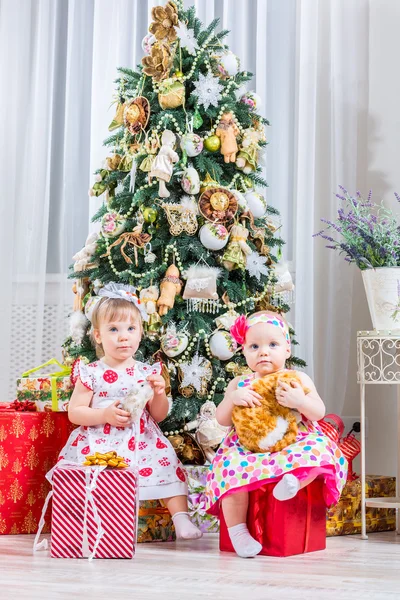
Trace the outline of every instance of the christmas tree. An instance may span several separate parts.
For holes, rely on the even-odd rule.
[[[71,324],[71,335],[64,344],[66,360],[70,362],[80,357],[92,362],[95,354],[88,335],[90,314],[101,286],[111,281],[134,286],[150,317],[136,358],[148,362],[161,359],[172,401],[170,414],[161,425],[166,435],[178,434],[189,427],[206,401],[218,404],[230,379],[245,372],[246,366],[228,330],[236,316],[263,308],[271,308],[284,313],[290,309],[286,299],[293,286],[288,272],[280,267],[282,241],[279,235],[279,212],[267,204],[260,190],[267,186],[259,163],[266,145],[265,126],[269,123],[259,114],[260,98],[253,92],[245,92],[245,85],[253,75],[240,69],[240,61],[223,42],[229,31],[217,31],[218,19],[205,28],[196,17],[194,6],[184,11],[182,1],[152,8],[149,32],[143,41],[144,58],[136,71],[120,67],[115,100],[116,114],[109,128],[113,133],[104,143],[111,150],[105,163],[97,172],[90,193],[105,200],[93,220],[100,222],[100,233],[90,235],[84,248],[74,256],[71,277],[75,278],[76,299]],[[292,356],[291,363],[301,367],[303,362]]]

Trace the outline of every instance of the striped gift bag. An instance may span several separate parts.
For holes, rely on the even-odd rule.
[[[53,486],[46,503],[52,497],[52,517],[51,556],[58,558],[133,558],[135,550],[137,523],[137,486],[138,476],[136,470],[131,468],[117,469],[76,465],[62,461],[48,474]],[[35,551],[43,545],[38,543],[40,528],[34,546]],[[46,504],[43,513],[45,514]]]
[[[358,477],[354,472],[352,466],[352,462],[356,456],[361,452],[361,442],[351,433],[347,434],[343,439],[342,437],[344,430],[344,424],[341,418],[335,414],[327,414],[322,420],[318,421],[318,429],[325,435],[338,445],[344,456],[348,462],[348,470],[347,481],[352,481]],[[332,424],[326,419],[328,419],[334,423]]]

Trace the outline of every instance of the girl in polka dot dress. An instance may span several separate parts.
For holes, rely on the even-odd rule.
[[[130,465],[134,465],[135,457],[138,462],[139,476],[139,496],[140,500],[163,499],[172,516],[178,538],[191,539],[201,537],[201,533],[190,521],[188,515],[186,478],[175,452],[170,443],[163,435],[157,423],[167,416],[169,405],[165,390],[165,383],[161,373],[161,362],[151,366],[133,359],[142,337],[142,318],[148,321],[148,315],[141,305],[132,286],[110,283],[101,289],[91,316],[93,336],[99,360],[87,365],[80,361],[74,368],[75,387],[69,405],[69,419],[80,427],[72,432],[69,439],[60,456],[66,460],[82,464],[87,454],[102,453],[114,450]],[[145,380],[151,384],[154,394],[147,404],[140,419],[139,431],[135,431],[135,424],[131,422],[129,413],[119,408],[120,400],[128,394],[134,385]]]
[[[259,553],[263,547],[249,534],[246,523],[249,492],[269,482],[275,483],[273,494],[277,499],[283,501],[294,497],[298,491],[319,476],[324,478],[324,495],[327,506],[337,502],[346,480],[347,463],[337,445],[318,430],[317,421],[325,415],[325,407],[311,379],[304,373],[298,372],[302,385],[310,391],[306,394],[298,383],[289,384],[280,381],[275,395],[278,403],[295,411],[298,418],[298,434],[295,443],[279,452],[271,453],[253,453],[241,445],[233,426],[229,431],[217,452],[207,479],[206,492],[208,513],[218,516],[221,505],[234,549],[240,557],[252,557]],[[242,377],[236,377],[228,386],[223,400],[218,407],[216,416],[219,423],[224,426],[232,425],[232,411],[234,406],[259,407],[261,397],[250,387],[253,380],[285,369],[285,362],[291,353],[289,333],[287,323],[275,313],[262,311],[247,318],[243,315],[237,319],[230,332],[238,343],[243,345],[243,353],[249,366],[253,373]]]

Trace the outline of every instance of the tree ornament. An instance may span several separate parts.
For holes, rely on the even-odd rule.
[[[152,168],[157,152],[160,147],[159,141],[157,135],[150,135],[148,138],[146,135],[146,139],[144,144],[144,148],[147,153],[147,155],[141,162],[138,168],[144,172],[150,172]]]
[[[238,190],[234,189],[230,191],[232,191],[238,202],[239,207],[241,211],[246,212],[248,209],[246,199],[243,193]]]
[[[148,264],[150,264],[154,263],[157,258],[157,257],[152,251],[152,247],[150,242],[147,242],[144,247],[144,262]]]
[[[215,312],[218,306],[217,279],[221,271],[216,267],[210,267],[203,258],[203,264],[198,263],[190,266],[184,274],[187,280],[183,295],[183,297],[187,302],[187,307],[188,311],[211,312]]]
[[[251,369],[245,365],[240,365],[234,362],[229,362],[225,367],[226,372],[233,375],[235,377],[250,374],[252,373]]]
[[[224,223],[233,220],[238,210],[238,203],[236,198],[230,190],[221,186],[222,187],[209,187],[202,194],[199,201],[199,209],[202,214],[208,221]]]
[[[221,141],[219,137],[217,135],[214,135],[210,136],[204,140],[204,148],[210,152],[216,152],[220,149],[221,145]]]
[[[230,329],[233,325],[235,321],[240,315],[232,308],[230,308],[227,312],[221,315],[215,319],[215,322],[219,329],[220,328],[225,329],[225,330],[230,331]]]
[[[200,412],[197,419],[187,424],[187,427],[189,431],[197,428],[195,435],[197,442],[199,443],[203,450],[207,459],[212,462],[215,456],[215,449],[220,445],[228,430],[228,428],[220,425],[216,418],[216,406],[213,401],[208,400],[200,407]]]
[[[257,165],[259,158],[259,154],[260,148],[258,144],[263,136],[261,132],[256,130],[253,128],[249,128],[244,131],[243,139],[236,160],[236,166],[246,174],[248,174],[257,170]]]
[[[204,180],[201,182],[200,193],[202,194],[207,190],[214,187],[218,188],[219,187],[219,183],[211,177],[209,173],[207,173]]]
[[[206,76],[199,72],[199,80],[194,82],[194,91],[191,93],[198,98],[198,104],[202,105],[206,111],[210,105],[214,106],[218,106],[218,104],[221,99],[221,94],[224,88],[219,82],[218,77],[214,77],[211,72],[208,72]]]
[[[143,211],[143,217],[145,222],[148,223],[153,223],[157,220],[158,213],[157,209],[155,209],[151,207],[145,207]]]
[[[132,135],[135,135],[147,126],[150,115],[150,104],[146,97],[140,96],[125,103],[124,114],[124,124]]]
[[[257,251],[253,251],[246,257],[246,269],[251,277],[255,277],[260,282],[261,275],[267,276],[269,271],[266,265],[267,259],[263,256],[261,256]]]
[[[159,313],[162,317],[167,314],[169,310],[173,308],[175,300],[175,296],[181,292],[182,284],[181,280],[179,278],[180,274],[178,268],[172,264],[168,268],[163,279],[162,280],[160,286],[161,294],[157,302],[157,305],[159,309]]]
[[[181,204],[162,204],[162,207],[165,211],[170,228],[170,233],[175,236],[179,236],[182,232],[186,232],[189,235],[194,235],[197,231],[198,226],[197,219],[197,215],[198,211],[196,201],[192,198],[184,195],[181,200]]]
[[[218,57],[218,67],[217,65],[218,72],[222,78],[234,77],[238,73],[240,66],[240,60],[233,52],[229,50]]]
[[[123,218],[118,212],[114,211],[106,212],[102,218],[101,225],[101,231],[104,237],[109,238],[115,237],[124,231],[126,226],[126,222]]]
[[[181,21],[179,21],[177,26],[174,27],[176,33],[180,43],[181,47],[186,49],[189,54],[195,55],[198,48],[198,44],[194,34],[194,30],[187,28],[186,24]]]
[[[176,108],[180,106],[185,105],[185,88],[184,84],[180,81],[178,81],[174,78],[168,78],[163,81],[160,85],[159,89],[158,100],[161,107],[164,110]]]
[[[241,96],[240,101],[241,102],[247,105],[251,111],[259,111],[262,105],[262,102],[260,96],[253,91],[249,91],[247,92]]]
[[[75,261],[73,266],[74,272],[80,272],[94,268],[98,266],[98,261],[92,261],[93,256],[95,253],[99,237],[98,233],[91,233],[87,238],[84,247],[71,258]]]
[[[157,177],[159,181],[159,197],[164,198],[169,197],[170,193],[167,189],[165,183],[170,181],[173,170],[173,164],[179,160],[179,156],[173,149],[176,138],[174,133],[169,130],[164,130],[162,137],[162,145],[160,150],[152,165],[152,169],[149,174],[150,183],[153,177]]]
[[[113,119],[108,128],[109,131],[112,131],[120,127],[124,124],[124,114],[125,104],[118,101],[117,106],[116,113]]]
[[[144,323],[144,328],[147,334],[150,339],[157,337],[158,333],[162,326],[162,321],[156,309],[156,303],[159,297],[159,290],[156,285],[152,285],[146,288],[145,288],[140,291],[140,302],[144,307],[149,317],[148,321]]]
[[[158,82],[168,77],[172,61],[171,51],[168,45],[161,42],[155,42],[151,48],[150,55],[142,58],[143,72],[154,80]]]
[[[230,360],[235,353],[238,347],[236,341],[232,337],[229,332],[225,331],[215,331],[209,339],[209,344],[210,350],[212,355],[222,361]]]
[[[191,386],[199,393],[200,393],[205,382],[210,381],[212,374],[212,367],[210,377],[210,369],[211,365],[208,360],[196,353],[193,357],[190,363],[180,363],[179,368],[182,374],[182,380],[181,385],[182,387]]]
[[[150,241],[151,237],[148,233],[142,233],[143,226],[142,222],[135,226],[131,232],[126,232],[120,235],[118,239],[108,246],[107,252],[100,257],[106,257],[110,256],[112,248],[121,245],[120,251],[122,256],[128,264],[132,264],[132,260],[125,252],[125,246],[130,245],[134,247],[135,265],[138,266],[138,257],[137,248],[144,248],[146,244]]]
[[[215,134],[221,139],[221,153],[224,157],[224,162],[226,163],[235,162],[238,149],[236,138],[239,134],[239,130],[233,118],[233,113],[229,112],[225,112],[222,116],[219,122]]]
[[[84,310],[86,318],[91,322],[92,318],[93,311],[98,302],[101,300],[101,296],[91,296],[86,303],[85,306]]]
[[[196,108],[193,117],[193,128],[195,129],[199,129],[203,123],[203,120],[199,111],[197,107]]]
[[[203,141],[201,137],[197,134],[189,132],[182,136],[180,144],[181,150],[186,153],[188,157],[192,157],[196,156],[202,152],[203,148]]]
[[[176,40],[177,36],[175,28],[178,24],[178,14],[176,6],[174,2],[167,2],[166,6],[157,6],[153,7],[151,13],[152,21],[149,26],[149,32],[155,36],[157,40],[165,40],[170,43]]]
[[[183,72],[180,70],[176,70],[174,74],[174,77],[178,79],[183,78],[184,76]]]
[[[199,235],[200,240],[204,247],[210,250],[215,251],[221,250],[227,244],[229,237],[229,233],[227,229],[222,224],[216,223],[207,223],[202,226],[200,230]]]
[[[265,216],[267,211],[267,205],[266,201],[262,195],[254,191],[250,191],[245,194],[245,198],[249,209],[255,218],[261,218]]]
[[[185,193],[190,195],[194,195],[200,192],[200,179],[198,174],[196,170],[192,167],[188,167],[184,170],[181,181],[181,186]]]
[[[236,224],[232,227],[228,245],[223,255],[223,266],[229,271],[236,269],[245,269],[246,265],[246,257],[251,253],[251,249],[245,241],[248,239],[249,233],[248,229],[244,226]]]
[[[295,286],[294,285],[291,274],[289,270],[286,262],[282,262],[273,265],[272,275],[277,279],[278,282],[272,283],[268,286],[269,290],[275,294],[285,292],[292,292]]]
[[[145,54],[150,55],[153,44],[156,42],[156,38],[153,34],[149,33],[142,39],[142,43],[141,45],[142,49]]]
[[[179,355],[186,350],[189,342],[188,336],[183,331],[179,332],[176,331],[176,326],[174,323],[170,323],[167,328],[166,334],[161,338],[161,348],[164,353],[167,357],[174,358]]]

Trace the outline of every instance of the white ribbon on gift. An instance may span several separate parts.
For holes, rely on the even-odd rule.
[[[82,555],[90,560],[94,558],[99,544],[105,532],[102,526],[101,518],[99,514],[93,498],[93,492],[96,488],[99,475],[107,466],[96,466],[94,467],[84,467],[85,471],[85,495],[84,518],[83,528]],[[46,538],[39,542],[40,536],[45,523],[45,516],[49,502],[53,494],[53,489],[48,494],[46,498],[39,523],[38,529],[33,546],[33,552],[43,549],[48,549],[48,541]],[[93,516],[97,529],[97,533],[94,546],[92,552],[90,552],[88,536],[87,518],[88,514],[88,509],[89,503],[92,509]],[[55,469],[59,467],[64,467],[81,468],[81,466],[66,460],[62,460],[45,475],[52,486],[53,484],[53,474]]]

